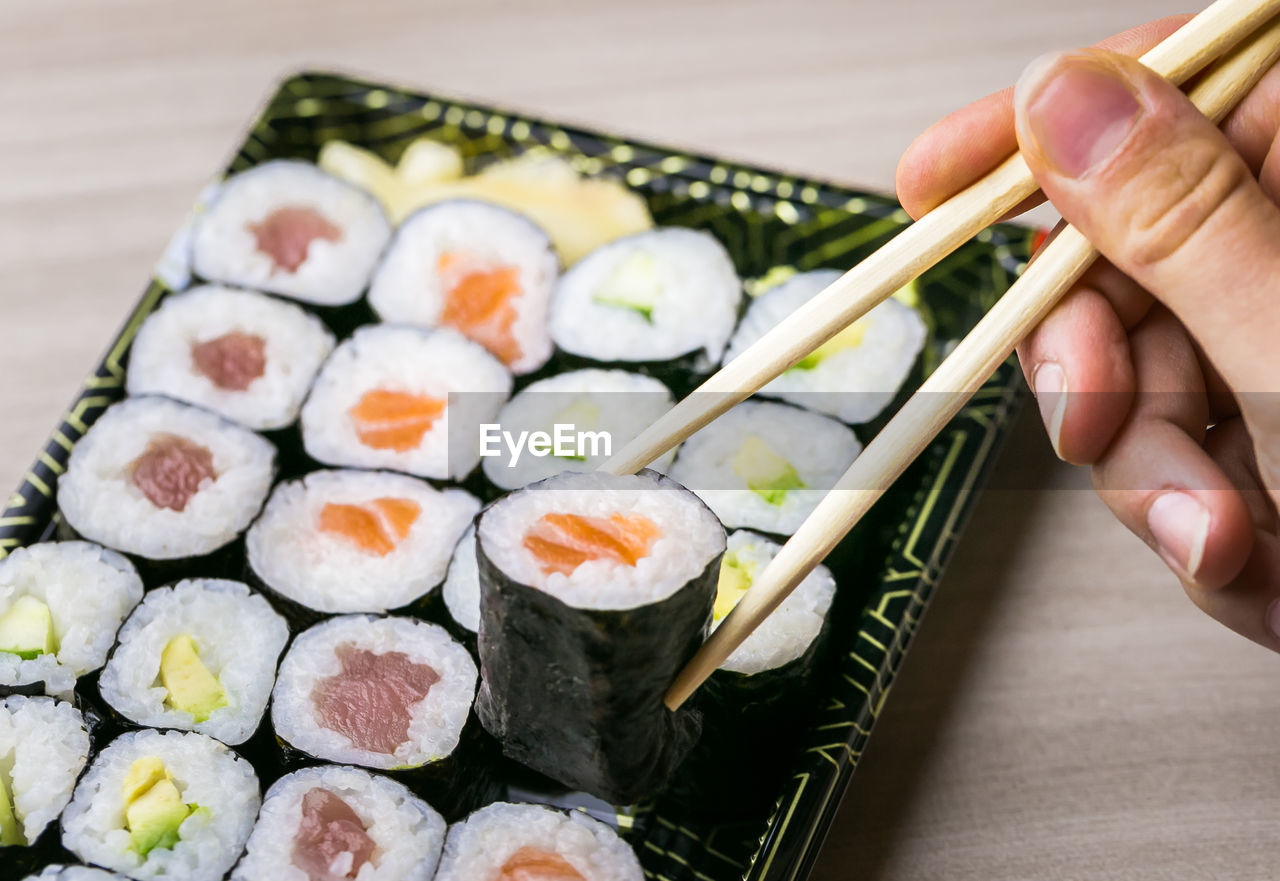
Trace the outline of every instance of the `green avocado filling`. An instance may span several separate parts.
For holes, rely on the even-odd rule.
[[[652,314],[663,294],[654,258],[648,252],[636,251],[621,262],[597,289],[592,298],[597,304],[630,309],[652,324]]]
[[[131,765],[122,787],[124,799],[125,827],[130,834],[131,848],[142,858],[155,849],[171,849],[180,839],[179,829],[183,822],[197,810],[197,806],[184,804],[179,791],[160,758],[151,756],[138,759]]]
[[[0,846],[21,846],[26,844],[21,822],[17,816],[15,807],[12,800],[5,774],[0,771]]]
[[[0,618],[0,651],[13,654],[25,660],[31,660],[43,654],[52,654],[57,652],[57,643],[51,612],[47,604],[29,594],[18,598]]]
[[[866,330],[866,319],[859,319],[798,362],[791,370],[804,371],[815,369],[828,358],[840,352],[861,346]]]
[[[719,576],[716,596],[713,611],[713,621],[718,622],[728,616],[752,585],[756,572],[756,565],[752,562],[740,560],[734,552],[729,552],[724,556]],[[751,550],[750,545],[742,550]]]
[[[211,673],[200,659],[193,639],[186,634],[173,638],[162,651],[160,665],[160,682],[168,692],[167,704],[175,709],[191,713],[197,724],[206,721],[214,711],[227,705],[227,696],[217,677]]]
[[[796,489],[804,489],[805,485],[789,462],[775,452],[758,436],[750,435],[743,442],[732,461],[734,472],[745,480],[750,489],[771,505],[780,506],[785,502],[787,492]]]
[[[588,399],[578,399],[561,410],[554,416],[552,429],[549,433],[554,437],[554,425],[561,424],[572,425],[576,431],[593,431],[599,425],[600,417],[600,409]],[[557,456],[557,458],[573,461],[586,461],[586,455],[571,455],[567,456]]]

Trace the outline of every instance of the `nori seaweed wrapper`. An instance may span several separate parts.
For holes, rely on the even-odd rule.
[[[225,545],[202,555],[164,559],[152,559],[105,545],[103,546],[122,554],[134,565],[147,590],[175,583],[188,578],[222,578],[235,580],[241,577],[244,555],[244,531]],[[101,545],[101,541],[83,536],[67,522],[65,517],[59,515],[55,535],[56,541],[86,541]]]
[[[483,726],[501,742],[504,755],[562,783],[619,805],[649,797],[665,785],[697,741],[702,727],[700,714],[687,704],[672,714],[662,700],[677,674],[707,638],[723,552],[716,553],[699,575],[661,601],[629,609],[578,609],[535,587],[514,581],[493,563],[480,540],[476,543],[481,585],[481,621],[478,641],[482,680],[475,707]],[[642,471],[660,487],[687,491],[664,476]]]

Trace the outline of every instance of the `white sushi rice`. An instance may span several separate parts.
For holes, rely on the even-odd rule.
[[[482,347],[450,329],[425,330],[400,324],[363,327],[339,346],[322,369],[301,414],[305,450],[314,458],[329,465],[392,469],[434,479],[462,478],[474,469],[480,458],[480,424],[492,422],[513,387],[510,373]],[[403,451],[373,448],[362,443],[350,412],[368,392],[376,390],[395,391],[448,401],[446,407],[414,448]]]
[[[82,860],[146,881],[181,878],[185,881],[214,881],[223,877],[238,858],[252,828],[260,803],[259,781],[251,765],[220,742],[198,733],[142,731],[122,735],[100,752],[77,787],[62,820],[64,846]],[[147,757],[158,757],[171,775],[185,805],[198,806],[178,829],[179,839],[172,848],[157,847],[143,857],[131,848],[131,838],[125,823],[124,780],[135,760]]]
[[[347,862],[330,867],[333,877],[354,877],[362,881],[431,881],[438,863],[446,831],[445,821],[436,811],[399,782],[350,766],[328,766],[302,769],[279,779],[268,789],[258,821],[247,843],[245,855],[231,875],[233,881],[310,881],[310,875],[292,862],[296,834],[302,818],[302,801],[307,792],[317,788],[328,790],[346,803],[359,818],[376,847],[369,861],[351,876],[351,859],[348,853],[337,858]]]
[[[827,355],[817,365],[807,369],[798,366],[783,373],[764,387],[760,394],[778,398],[856,424],[872,420],[890,403],[907,378],[925,342],[928,329],[917,310],[893,297],[871,309],[858,323],[862,333],[858,344]],[[843,274],[830,269],[798,274],[753,300],[732,338],[724,359],[725,363],[737,357],[781,321]]]
[[[497,802],[482,809],[450,829],[436,881],[471,881],[498,877],[508,860],[525,847],[560,857],[587,881],[640,881],[644,876],[635,852],[609,827],[579,812],[567,813],[538,805]]]
[[[699,575],[725,548],[724,529],[714,515],[692,494],[651,474],[617,476],[601,472],[566,473],[505,497],[486,510],[479,519],[478,538],[487,556],[508,578],[539,589],[578,609],[627,609],[655,603],[670,596]],[[660,532],[647,554],[632,565],[604,559],[584,562],[568,575],[558,572],[547,573],[522,540],[544,515],[554,513],[607,519],[616,514],[641,515],[654,523]]]
[[[371,195],[303,161],[281,160],[268,162],[228,178],[214,194],[204,214],[198,219],[193,237],[193,271],[207,280],[277,293],[318,305],[343,305],[359,299],[388,240],[392,229],[378,201]],[[259,250],[253,228],[280,208],[304,208],[313,210],[342,232],[335,242],[320,237],[310,242],[305,259],[293,273],[277,267],[271,256]]]
[[[30,875],[23,881],[126,881],[126,876],[111,872],[91,867],[71,865],[51,865],[46,867],[37,875]]]
[[[322,612],[382,612],[409,604],[439,585],[444,578],[454,543],[479,510],[480,502],[462,489],[437,490],[426,482],[403,474],[359,471],[319,471],[277,487],[247,537],[248,558],[255,574],[271,589],[300,604]],[[368,551],[344,536],[323,531],[320,526],[322,512],[328,504],[365,506],[382,497],[414,502],[422,509],[405,537],[386,555]]]
[[[491,482],[503,489],[515,489],[552,476],[564,470],[589,471],[597,467],[675,405],[671,391],[660,381],[644,375],[618,370],[583,369],[536,381],[515,395],[503,408],[497,419],[501,431],[521,445],[518,438],[526,438],[518,455],[511,452],[512,441],[504,439],[497,446],[501,454],[484,456],[481,467]],[[528,438],[537,431],[554,435],[556,425],[566,426],[562,431],[573,434],[569,445],[577,459],[553,455],[538,456],[528,446]],[[674,448],[648,467],[664,472],[675,456]],[[579,431],[603,434],[608,440],[578,439]]]
[[[719,668],[723,670],[750,675],[777,668],[802,657],[820,633],[835,596],[836,584],[830,570],[820,563],[747,638]],[[781,549],[780,545],[761,535],[744,530],[737,530],[729,536],[725,558],[727,563],[730,559],[754,581],[765,569]],[[713,621],[713,630],[719,626],[724,617],[717,615]]]
[[[669,472],[672,478],[697,493],[728,528],[749,528],[782,535],[791,535],[842,475],[862,449],[852,430],[834,419],[784,404],[749,400],[732,409],[686,440]],[[792,467],[805,487],[788,490],[777,505],[748,487],[748,479],[735,469],[735,460],[746,441],[760,441]]]
[[[335,346],[334,337],[317,317],[290,303],[256,293],[210,285],[168,297],[143,323],[132,346],[127,381],[129,395],[160,394],[202,406],[255,430],[279,429],[294,422],[317,371]],[[242,391],[220,387],[196,367],[192,353],[195,346],[235,333],[259,337],[264,341],[265,371]]]
[[[521,355],[506,366],[518,376],[534,371],[550,358],[552,346],[547,327],[548,306],[558,270],[558,260],[547,235],[528,218],[503,208],[476,200],[450,200],[429,206],[413,214],[401,224],[370,285],[369,303],[384,321],[431,327],[439,326],[449,293],[438,263],[445,256],[457,254],[481,268],[515,267],[520,293],[509,301],[516,314],[510,329]]]
[[[478,633],[480,618],[480,587],[476,545],[475,528],[471,525],[456,544],[442,590],[446,607],[455,622],[472,633]]]
[[[5,776],[15,816],[21,823],[26,844],[33,844],[49,823],[59,816],[71,798],[75,782],[87,762],[90,743],[83,716],[71,704],[43,697],[33,698],[12,695],[0,703],[0,774]]]
[[[289,637],[288,625],[261,596],[251,593],[246,585],[229,580],[193,579],[149,592],[120,630],[118,646],[102,673],[98,684],[104,699],[117,711],[138,725],[198,731],[232,745],[244,742],[257,728],[271,693],[277,661]],[[159,681],[161,654],[172,639],[185,635],[193,639],[201,662],[225,690],[227,705],[214,710],[205,721],[197,722],[192,713],[168,706],[169,692]]]
[[[562,277],[553,296],[550,317],[551,336],[556,345],[567,352],[605,362],[670,360],[702,349],[711,365],[719,362],[736,322],[743,289],[727,251],[710,233],[673,227],[633,235],[604,245],[584,258]],[[604,289],[634,286],[659,293],[649,318],[634,309],[595,300]],[[640,279],[630,278],[640,260],[651,277]]]
[[[143,597],[143,584],[132,564],[124,556],[88,542],[39,543],[17,550],[0,562],[0,617],[20,598],[29,595],[48,606],[56,642],[56,652],[25,660],[10,652],[0,652],[0,687],[19,687],[43,682],[46,693],[69,698],[78,677],[103,666],[122,621]]]
[[[203,555],[226,545],[247,527],[260,508],[270,488],[274,471],[275,448],[265,439],[214,414],[165,398],[147,396],[128,399],[109,408],[72,449],[65,474],[59,479],[58,504],[68,524],[80,535],[114,549],[152,559],[172,559]],[[154,439],[173,435],[210,450],[217,478],[202,483],[182,512],[155,506],[133,482],[133,466]]]
[[[410,618],[354,615],[332,619],[312,627],[296,638],[280,667],[272,703],[272,720],[277,734],[295,748],[323,760],[382,769],[417,767],[450,756],[457,746],[474,700],[478,671],[468,651],[439,626]],[[342,664],[335,650],[345,643],[376,654],[400,651],[414,663],[428,665],[440,678],[412,709],[407,741],[390,754],[356,748],[345,735],[324,726],[316,710],[312,692],[321,681],[342,674]]]

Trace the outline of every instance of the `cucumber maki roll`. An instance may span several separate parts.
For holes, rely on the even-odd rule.
[[[230,177],[219,186],[213,200],[200,217],[193,232],[192,269],[200,278],[275,293],[322,306],[350,304],[360,297],[392,232],[377,198],[325,172],[310,162],[276,159]]]
[[[670,471],[671,477],[697,493],[729,528],[744,527],[781,535],[791,535],[835,484],[862,449],[851,429],[834,419],[785,404],[748,399],[685,440]]]
[[[553,879],[557,881],[642,881],[644,874],[635,853],[611,828],[579,812],[567,813],[539,805],[498,802],[479,810],[450,830],[436,881],[525,881],[529,879]]]
[[[80,859],[143,880],[180,878],[184,881],[218,881],[236,862],[250,833],[261,802],[258,779],[251,766],[222,743],[201,734],[144,730],[123,735],[104,747],[80,782],[62,819],[63,845]]]
[[[270,590],[308,610],[321,613],[382,612],[411,604],[438,586],[444,578],[453,546],[481,507],[479,501],[465,491],[454,488],[439,490],[422,480],[393,472],[316,471],[303,478],[278,485],[247,537],[248,560],[254,576]]]
[[[323,464],[367,468],[385,468],[440,480],[466,477],[479,462],[479,425],[491,422],[511,392],[512,375],[481,346],[448,329],[425,330],[400,324],[363,327],[338,347],[322,369],[300,415],[306,453]]]
[[[914,308],[895,297],[884,301],[763,388],[760,393],[836,417],[849,424],[870,422],[891,402],[907,378],[928,336],[925,322]],[[725,364],[739,355],[790,314],[842,275],[838,270],[822,270],[798,274],[760,295],[752,302],[732,338],[724,358]]]
[[[695,354],[699,369],[719,363],[736,322],[742,295],[742,286],[726,250],[711,234],[673,226],[634,235],[600,246],[561,277],[553,296],[550,317],[551,334],[555,344],[568,353],[601,362],[661,362]]]
[[[248,841],[245,855],[233,872],[230,881],[332,881],[349,878],[364,881],[430,881],[435,873],[447,829],[441,815],[401,784],[355,767],[324,766],[299,770],[276,781],[267,792],[258,821]]]
[[[57,819],[69,802],[77,778],[87,762],[90,746],[89,736],[81,713],[68,703],[44,697],[11,696],[0,702],[0,864],[11,858],[6,855],[4,848],[34,845],[51,822]]]
[[[506,755],[566,785],[616,803],[629,803],[660,789],[698,736],[698,715],[686,707],[673,714],[662,703],[665,691],[707,635],[725,538],[721,523],[695,495],[652,470],[629,476],[570,472],[508,495],[483,512],[477,526],[481,600],[479,647],[483,680],[476,706],[481,722],[499,741]]]
[[[127,881],[126,876],[92,867],[54,864],[46,867],[37,875],[30,875],[22,881]]]
[[[201,406],[254,430],[278,430],[294,422],[315,376],[336,342],[320,320],[293,304],[257,293],[214,286],[204,286],[166,298],[142,325],[132,345],[126,387],[130,395],[159,394]]]
[[[527,217],[482,201],[449,200],[418,210],[401,224],[370,286],[369,302],[382,320],[428,327],[449,326],[481,345],[518,376],[540,368],[551,356],[552,346],[546,323],[549,303],[559,264],[547,235]]]
[[[231,581],[198,579],[151,591],[120,629],[119,643],[98,680],[102,697],[113,709],[137,725],[194,730],[233,745],[245,742],[259,726],[273,687],[277,661],[288,639],[288,625],[261,596],[251,594],[247,585]]]
[[[122,621],[143,597],[143,583],[133,565],[124,556],[88,542],[49,542],[18,549],[0,562],[0,690],[37,691],[69,698],[78,678],[100,668],[105,662]]]

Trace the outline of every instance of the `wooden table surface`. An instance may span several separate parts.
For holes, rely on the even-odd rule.
[[[0,0],[0,486],[12,487],[140,291],[149,269],[201,186],[222,163],[277,77],[303,66],[337,68],[856,185],[889,190],[896,158],[915,133],[949,109],[1010,82],[1030,58],[1051,48],[1080,45],[1171,9],[1156,0],[1067,0],[1014,4],[992,0],[855,3],[848,0],[648,0],[644,3],[568,0],[541,3],[297,0],[170,4],[156,0]],[[1118,525],[1088,490],[1088,477],[1053,460],[1034,420],[1023,418],[997,469],[884,712],[814,877],[818,879],[1264,879],[1280,872],[1279,660],[1194,612],[1164,568]]]

